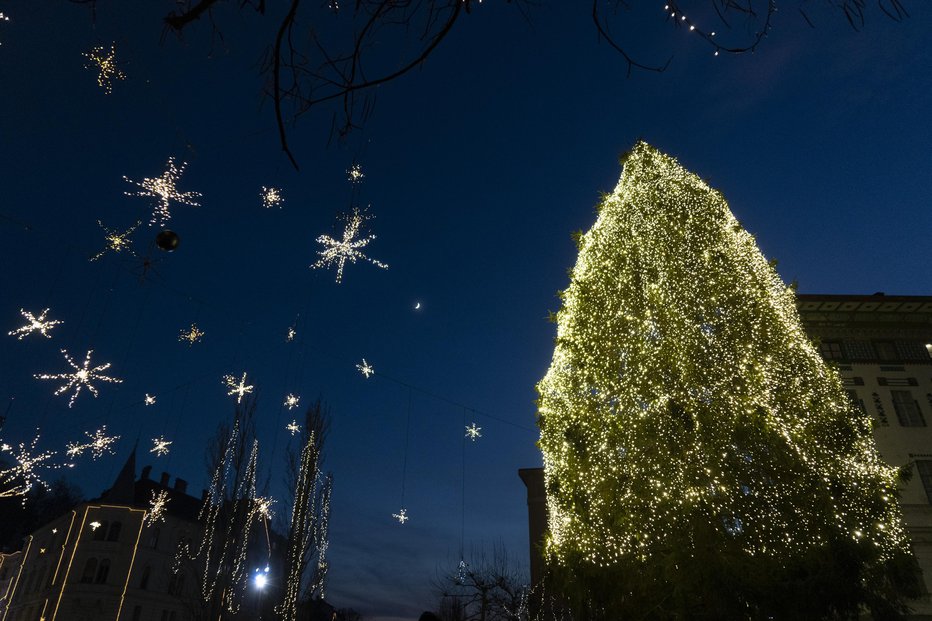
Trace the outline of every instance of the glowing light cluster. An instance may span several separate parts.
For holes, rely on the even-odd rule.
[[[342,217],[346,222],[342,240],[337,240],[327,235],[320,235],[316,241],[324,246],[323,250],[317,251],[321,258],[309,268],[314,269],[336,265],[336,283],[341,282],[344,268],[346,262],[354,263],[359,259],[369,262],[379,268],[388,269],[388,265],[368,257],[359,250],[369,244],[376,236],[359,237],[361,224],[373,217],[362,213],[355,207],[352,213]]]
[[[152,491],[149,507],[145,520],[147,524],[151,526],[156,523],[165,521],[165,513],[170,499],[167,490]]]
[[[164,456],[170,452],[169,446],[174,442],[168,441],[162,436],[159,437],[152,439],[153,445],[149,452],[153,453],[157,456]]]
[[[836,372],[825,364],[801,327],[794,296],[731,213],[722,195],[665,155],[640,142],[625,159],[623,174],[615,190],[603,199],[595,225],[578,239],[579,256],[556,318],[557,336],[551,366],[538,385],[540,444],[544,458],[549,530],[546,551],[558,563],[578,563],[591,568],[622,565],[634,571],[671,550],[728,550],[729,558],[799,559],[839,538],[851,538],[879,564],[908,551],[908,541],[896,499],[897,471],[881,461],[872,439],[869,418],[850,404]]]
[[[351,183],[356,184],[360,183],[366,175],[363,172],[360,164],[354,163],[347,171],[347,178]]]
[[[241,379],[237,380],[233,375],[225,375],[223,378],[223,382],[230,390],[227,394],[230,396],[237,395],[237,404],[241,403],[242,399],[245,395],[253,392],[254,386],[246,384],[246,380],[247,374],[244,372]]]
[[[475,422],[465,428],[465,437],[467,437],[474,442],[480,437],[482,437],[481,430],[482,428],[477,426]]]
[[[199,329],[193,322],[190,327],[191,328],[182,329],[179,334],[179,341],[186,342],[191,346],[195,343],[200,342],[205,335],[205,332]]]
[[[285,397],[283,405],[291,410],[299,406],[300,396],[299,396],[290,393]]]
[[[111,251],[115,253],[127,252],[131,255],[135,256],[130,238],[133,232],[141,225],[141,221],[137,221],[133,226],[122,232],[118,232],[105,227],[99,219],[97,223],[102,228],[105,233],[106,246],[98,253],[90,258],[90,261],[95,261],[100,258],[106,253]]]
[[[156,396],[146,393],[144,396],[144,405],[149,406],[154,405],[156,402]]]
[[[406,508],[402,507],[398,513],[393,513],[392,516],[395,519],[401,524],[405,524],[410,518],[407,513]]]
[[[0,498],[23,497],[25,503],[25,496],[35,485],[48,486],[41,478],[41,471],[45,469],[57,469],[62,466],[47,462],[57,453],[53,451],[36,452],[36,447],[41,435],[37,432],[36,436],[29,445],[21,443],[15,448],[11,445],[0,441],[0,454],[7,453],[12,457],[13,464],[9,466],[5,463],[6,457],[0,463]]]
[[[81,455],[86,451],[90,451],[93,459],[96,460],[106,453],[115,454],[111,446],[119,440],[120,436],[106,436],[106,424],[93,433],[89,432],[84,432],[90,442],[81,443],[75,442],[66,444],[66,454],[70,457],[76,457]]]
[[[292,436],[293,436],[301,432],[301,426],[294,420],[286,426],[286,430],[290,432]]]
[[[89,392],[96,398],[99,393],[91,381],[114,383],[122,383],[122,380],[103,375],[99,373],[108,369],[112,365],[108,363],[94,367],[90,367],[90,361],[93,350],[88,350],[86,357],[82,365],[76,364],[65,349],[60,350],[64,356],[67,363],[75,370],[71,373],[47,374],[37,374],[33,376],[38,379],[60,379],[68,381],[55,391],[54,395],[59,395],[73,388],[75,392],[70,396],[68,407],[72,407],[75,400],[81,392],[82,388],[86,386]]]
[[[46,308],[40,313],[38,317],[27,311],[20,309],[21,315],[27,320],[27,324],[15,330],[8,332],[8,336],[16,336],[18,340],[22,340],[28,335],[35,332],[51,339],[51,335],[47,332],[56,325],[63,323],[63,321],[45,319],[50,309]]]
[[[144,178],[140,182],[134,181],[125,176],[124,180],[141,188],[138,192],[124,192],[128,196],[151,197],[157,199],[149,225],[165,225],[171,218],[170,207],[172,201],[182,204],[196,207],[201,205],[193,199],[202,196],[198,191],[180,192],[177,187],[177,183],[183,173],[187,163],[183,161],[180,166],[176,165],[174,157],[169,157],[166,166],[166,170],[161,176],[153,178]]]
[[[284,199],[279,188],[262,186],[260,196],[261,194],[262,203],[263,207],[270,209],[276,207],[280,209],[284,203]]]
[[[111,94],[113,82],[117,80],[125,80],[126,76],[119,67],[116,58],[115,45],[111,44],[109,50],[103,46],[95,46],[90,52],[82,53],[90,62],[87,68],[95,68],[98,72],[97,82],[106,94]]]
[[[375,374],[374,368],[363,358],[361,363],[357,364],[356,367],[364,377],[368,379],[370,377]]]

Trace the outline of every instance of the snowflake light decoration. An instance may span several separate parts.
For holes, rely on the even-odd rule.
[[[136,229],[141,225],[141,221],[137,221],[132,227],[121,233],[104,226],[100,220],[96,221],[106,234],[105,239],[107,246],[97,254],[90,258],[90,261],[95,261],[101,257],[109,251],[116,253],[126,251],[133,256],[136,256],[132,249],[131,242],[129,238]]]
[[[146,393],[144,397],[144,403],[146,406],[150,406],[155,404],[156,402],[156,397],[147,393]]]
[[[23,340],[24,337],[36,331],[47,338],[51,338],[51,334],[48,334],[48,330],[59,324],[63,323],[63,321],[57,320],[47,320],[46,316],[50,309],[46,307],[37,318],[30,312],[20,309],[20,313],[29,323],[15,330],[8,332],[8,336],[17,336],[18,340]]]
[[[357,370],[359,370],[362,374],[367,379],[375,373],[374,368],[363,358],[361,363],[356,365]]]
[[[287,331],[286,336],[286,342],[292,342],[296,336],[296,329],[294,326],[290,326]]]
[[[96,521],[93,521],[88,524],[92,531],[95,531],[103,525],[100,522],[95,520]]]
[[[253,392],[254,386],[246,384],[246,378],[247,374],[244,372],[241,379],[238,382],[235,377],[231,375],[225,375],[223,378],[223,383],[231,390],[226,394],[231,395],[238,395],[237,404],[241,403],[241,401],[244,395]]]
[[[341,282],[344,266],[347,261],[354,263],[359,259],[365,260],[382,269],[388,269],[388,265],[368,257],[359,250],[365,246],[377,236],[371,235],[364,237],[358,237],[362,223],[371,218],[354,208],[353,213],[342,217],[347,221],[342,240],[337,240],[327,235],[320,236],[315,240],[324,246],[323,250],[317,251],[321,258],[309,268],[314,269],[336,265],[337,269],[336,278],[337,283]]]
[[[87,68],[97,68],[98,72],[98,85],[104,90],[105,94],[111,94],[113,81],[118,80],[123,80],[127,77],[120,69],[116,61],[115,54],[115,45],[111,44],[109,53],[104,46],[96,46],[89,52],[82,53],[89,60],[91,64],[86,65]]]
[[[168,492],[165,490],[156,491],[152,489],[152,496],[150,500],[149,510],[146,516],[146,522],[150,526],[158,522],[165,522],[164,514],[166,510],[169,501]]]
[[[276,207],[280,209],[284,201],[284,199],[279,188],[262,186],[261,191],[261,195],[263,207],[270,209]]]
[[[289,393],[285,398],[284,402],[284,406],[288,407],[289,410],[293,409],[299,405],[300,396],[298,396]]]
[[[301,428],[297,422],[298,421],[294,420],[286,426],[286,430],[290,432],[292,436],[293,436],[300,432]]]
[[[354,184],[360,183],[365,176],[363,172],[360,164],[354,163],[347,171],[347,177],[350,182]]]
[[[193,322],[189,329],[182,329],[179,334],[179,341],[187,341],[190,346],[197,342],[200,342],[205,334],[205,332],[199,329]]]
[[[394,518],[401,524],[403,524],[410,519],[405,508],[401,508],[398,513],[393,513],[392,516]]]
[[[102,428],[93,433],[85,432],[90,441],[85,443],[68,443],[66,452],[69,457],[73,457],[80,456],[86,450],[90,451],[93,459],[96,460],[106,453],[115,454],[111,446],[119,440],[120,436],[106,436],[106,424]]]
[[[154,453],[158,456],[162,456],[169,453],[169,446],[174,442],[165,440],[161,435],[159,438],[153,438],[153,448],[148,452]]]
[[[91,381],[98,381],[114,383],[122,383],[122,379],[112,378],[99,373],[111,367],[111,362],[96,367],[90,368],[90,360],[93,350],[88,350],[83,365],[77,365],[64,348],[61,352],[70,366],[74,369],[74,373],[46,374],[37,374],[33,376],[38,379],[59,379],[68,380],[65,384],[55,391],[54,395],[59,395],[73,388],[75,389],[69,401],[68,407],[71,407],[85,385],[95,398],[100,394],[92,384]]]
[[[180,166],[176,166],[174,157],[169,157],[166,167],[166,171],[159,177],[153,178],[145,178],[140,182],[134,181],[125,176],[123,177],[125,181],[139,186],[143,190],[135,192],[124,192],[128,196],[152,197],[158,199],[158,203],[155,207],[149,225],[163,225],[171,219],[170,206],[171,201],[195,207],[200,206],[194,199],[202,195],[198,192],[180,192],[177,188],[177,182],[188,163],[182,162]]]
[[[40,469],[59,469],[59,465],[45,463],[57,453],[53,451],[47,451],[36,453],[35,449],[40,437],[39,432],[28,446],[23,443],[18,444],[18,450],[6,443],[0,443],[0,453],[10,453],[12,456],[13,466],[0,468],[0,498],[22,496],[24,503],[26,494],[37,484],[47,487],[49,486],[40,478]]]
[[[474,421],[471,425],[466,427],[465,437],[469,437],[474,443],[477,438],[482,437],[481,431],[481,427],[478,427]]]

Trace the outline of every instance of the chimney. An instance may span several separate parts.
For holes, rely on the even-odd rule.
[[[159,484],[164,487],[168,487],[169,483],[170,475],[168,472],[162,472]]]
[[[180,493],[186,493],[188,483],[184,480],[177,476],[175,480],[174,490]]]
[[[151,472],[152,467],[151,465],[147,465],[142,469],[140,477],[140,480],[148,480]]]

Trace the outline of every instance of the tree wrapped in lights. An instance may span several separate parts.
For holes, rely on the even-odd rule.
[[[801,328],[794,296],[731,213],[721,194],[646,143],[638,143],[623,161],[624,171],[616,190],[603,198],[595,226],[578,240],[579,256],[555,319],[558,327],[552,364],[538,386],[540,443],[544,458],[549,522],[546,555],[577,613],[589,618],[813,618],[856,615],[864,606],[880,617],[903,613],[903,598],[918,595],[918,575],[896,498],[900,472],[880,460],[872,438],[869,419],[850,405],[836,372],[824,363]]]
[[[305,431],[300,451],[288,450],[288,481],[292,490],[292,511],[286,546],[284,588],[283,598],[277,609],[282,620],[293,620],[299,617],[301,603],[314,599],[324,599],[328,567],[327,554],[329,543],[329,522],[332,475],[323,473],[321,469],[324,444],[329,425],[329,415],[326,408],[319,399],[305,411]]]

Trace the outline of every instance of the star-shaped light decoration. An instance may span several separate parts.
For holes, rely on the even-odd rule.
[[[347,171],[347,177],[350,182],[354,184],[360,183],[365,176],[363,172],[360,164],[354,163]]]
[[[223,378],[223,383],[231,390],[226,394],[231,395],[237,394],[237,403],[239,404],[245,394],[252,393],[254,386],[246,384],[246,372],[244,372],[241,379],[238,382],[235,377],[231,375],[225,375]]]
[[[363,358],[361,363],[356,365],[357,370],[359,370],[365,378],[369,379],[368,378],[375,373],[374,368]]]
[[[323,250],[317,251],[321,258],[309,268],[314,269],[336,265],[337,269],[336,278],[337,283],[341,282],[344,266],[347,261],[354,263],[359,259],[365,260],[382,269],[388,269],[388,265],[368,257],[359,250],[365,246],[377,236],[371,235],[364,237],[358,237],[362,223],[372,217],[362,213],[354,207],[353,213],[342,217],[346,222],[342,240],[337,240],[327,235],[320,236],[315,240],[324,246]]]
[[[202,195],[198,192],[180,192],[177,188],[177,182],[186,167],[186,162],[182,162],[180,166],[176,166],[174,157],[169,157],[166,167],[166,171],[159,177],[153,178],[145,178],[140,182],[134,181],[125,176],[123,177],[125,181],[139,186],[143,190],[135,192],[124,192],[128,196],[152,197],[158,199],[149,225],[163,225],[171,219],[170,206],[171,201],[195,207],[200,206],[194,199]]]
[[[286,336],[286,342],[292,342],[296,336],[296,329],[294,326],[290,326],[287,331]]]
[[[205,333],[196,326],[196,324],[192,323],[190,328],[181,330],[179,334],[179,341],[187,341],[190,346],[197,342],[200,342]]]
[[[47,320],[46,316],[50,309],[46,307],[37,318],[30,312],[20,309],[20,313],[29,323],[15,330],[8,332],[8,336],[15,336],[20,340],[33,332],[37,332],[47,338],[52,338],[48,331],[56,325],[63,323],[63,321],[57,320]]]
[[[293,436],[300,432],[302,427],[296,422],[298,421],[294,420],[286,426],[286,430],[290,432],[292,436]]]
[[[285,398],[284,402],[284,406],[288,407],[289,410],[293,409],[299,405],[300,396],[298,396],[289,393]]]
[[[70,457],[80,456],[86,450],[90,450],[93,459],[96,460],[108,452],[112,455],[114,452],[111,446],[119,440],[120,436],[106,436],[106,424],[102,428],[93,433],[85,432],[90,441],[82,444],[74,442],[67,444],[66,454]]]
[[[111,250],[115,253],[124,251],[128,252],[131,256],[136,256],[132,249],[130,237],[135,230],[141,225],[141,221],[137,221],[137,223],[122,233],[110,229],[104,225],[100,220],[96,221],[106,234],[105,237],[106,247],[97,254],[90,258],[90,261],[95,261]]]
[[[261,190],[262,206],[268,209],[276,207],[281,208],[284,201],[284,199],[279,188],[262,186]]]
[[[403,524],[410,519],[405,508],[401,508],[399,512],[392,514],[392,517],[396,519],[400,524]]]
[[[144,403],[146,406],[150,406],[155,404],[156,402],[156,397],[147,393],[144,396]]]
[[[122,383],[122,379],[112,378],[99,373],[111,367],[110,363],[91,368],[90,360],[93,350],[88,350],[83,366],[76,364],[65,349],[60,350],[68,364],[74,369],[74,373],[46,374],[37,374],[33,376],[39,379],[61,379],[69,381],[54,392],[55,395],[59,395],[73,388],[75,389],[69,401],[68,408],[72,407],[75,400],[85,385],[95,398],[98,396],[98,391],[91,383],[91,381],[98,381],[114,383]]]
[[[254,498],[255,506],[255,511],[258,516],[263,518],[266,520],[271,520],[273,516],[272,505],[276,502],[273,498],[258,496]]]
[[[96,531],[97,529],[101,527],[102,524],[98,521],[94,520],[96,521],[93,521],[88,524],[92,531]]]
[[[112,43],[108,52],[104,46],[96,46],[89,52],[82,53],[89,60],[91,64],[86,65],[87,68],[96,68],[98,71],[98,85],[109,95],[112,91],[112,83],[116,80],[123,80],[127,77],[120,69],[116,61],[115,54],[115,45]]]
[[[148,452],[154,453],[158,456],[162,456],[169,453],[169,447],[172,443],[172,441],[168,441],[164,439],[161,435],[159,438],[153,438],[153,448]]]
[[[13,466],[7,467],[4,462],[0,462],[0,498],[22,496],[25,503],[26,496],[36,483],[48,488],[48,486],[41,478],[40,469],[59,469],[59,465],[45,463],[57,453],[53,451],[47,451],[36,453],[35,449],[40,437],[37,431],[35,438],[28,446],[23,443],[18,444],[18,450],[9,444],[0,442],[0,453],[11,453]]]
[[[153,490],[148,511],[145,520],[150,526],[158,522],[165,522],[164,514],[169,501],[168,492],[164,490],[157,491]]]
[[[481,431],[481,427],[478,427],[474,421],[471,425],[466,427],[465,437],[469,437],[474,443],[477,438],[482,437]]]

